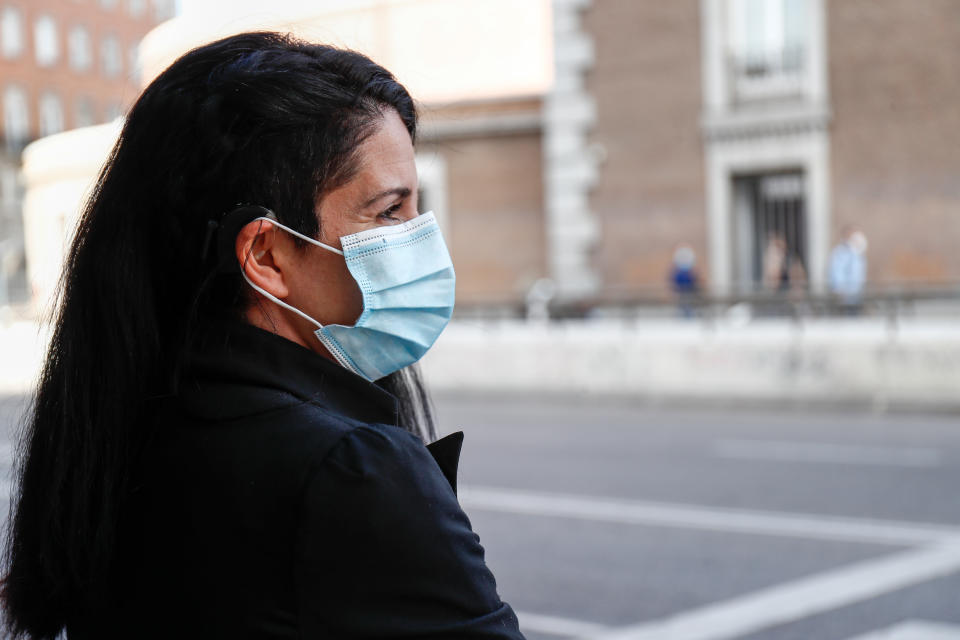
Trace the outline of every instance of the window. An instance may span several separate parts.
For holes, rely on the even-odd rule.
[[[92,100],[86,97],[81,97],[77,99],[75,106],[75,114],[74,119],[75,127],[86,127],[96,124],[95,110]]]
[[[109,77],[114,77],[120,74],[122,70],[122,57],[120,44],[116,36],[108,35],[101,41],[101,58],[103,73]]]
[[[69,34],[68,41],[69,58],[71,67],[75,70],[80,71],[88,70],[91,66],[92,62],[91,40],[89,33],[85,27],[78,25],[72,28]]]
[[[18,149],[29,139],[29,110],[26,92],[20,87],[11,86],[4,91],[4,128],[7,145],[9,149]]]
[[[57,30],[54,20],[49,16],[41,16],[35,23],[34,28],[35,52],[37,64],[42,67],[47,67],[55,64],[59,56],[59,50]]]
[[[130,15],[136,18],[140,17],[144,14],[146,7],[146,0],[127,0],[127,9]]]
[[[8,6],[3,9],[0,19],[0,48],[4,57],[9,58],[13,58],[18,56],[22,53],[24,46],[23,21],[22,15],[19,9]]]
[[[40,126],[40,135],[45,136],[57,133],[64,129],[64,116],[62,104],[60,98],[55,94],[51,92],[46,92],[41,96],[39,104]]]
[[[808,44],[806,35],[808,18],[806,0],[733,0],[730,4],[730,37],[732,56],[731,64],[738,96],[742,98],[763,98],[778,94],[796,92],[800,90]]]

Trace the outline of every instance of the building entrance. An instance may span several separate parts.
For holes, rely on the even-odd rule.
[[[735,271],[740,291],[746,293],[765,291],[774,292],[807,287],[808,246],[806,220],[805,181],[803,171],[784,171],[773,173],[734,177],[735,219]]]

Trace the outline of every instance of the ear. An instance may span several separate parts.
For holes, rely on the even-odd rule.
[[[278,265],[281,261],[275,260],[275,252],[279,250],[277,229],[271,222],[264,220],[255,220],[243,226],[236,236],[235,251],[240,268],[252,283],[280,299],[286,298],[289,294],[289,287],[283,271]]]

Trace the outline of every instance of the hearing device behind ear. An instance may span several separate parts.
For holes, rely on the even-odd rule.
[[[235,272],[239,270],[239,264],[236,257],[235,248],[236,237],[242,227],[261,216],[276,219],[276,215],[268,208],[258,205],[243,205],[227,213],[220,222],[217,234],[218,260],[218,271],[222,273]],[[259,260],[265,252],[261,252],[254,257]]]

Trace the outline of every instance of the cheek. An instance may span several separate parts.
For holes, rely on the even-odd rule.
[[[330,255],[330,259],[323,260],[315,287],[316,302],[320,315],[317,319],[326,324],[337,324],[352,325],[362,312],[362,295],[358,285],[343,260]]]
[[[338,323],[342,324],[353,325],[363,311],[363,304],[362,293],[356,281],[349,272],[344,264],[344,270],[346,273],[347,281],[345,286],[346,290],[345,295],[345,318]]]

